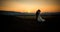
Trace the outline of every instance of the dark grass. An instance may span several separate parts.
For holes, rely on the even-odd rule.
[[[42,18],[44,18],[46,21],[41,24],[41,23],[37,23],[36,19],[29,16],[30,17],[24,18],[24,17],[15,16],[15,15],[12,16],[12,15],[5,15],[0,13],[0,22],[3,23],[0,25],[5,26],[3,27],[4,28],[4,32],[54,32],[57,31],[56,27],[57,28],[57,24],[60,24],[58,23],[60,21],[60,14],[58,14],[58,15],[56,14],[56,15],[50,15],[48,16],[46,15],[44,16],[42,15]],[[21,15],[21,16],[24,16],[24,15]],[[32,16],[35,17],[35,16]],[[28,15],[27,15],[28,16]],[[2,24],[3,24],[3,25]]]
[[[56,31],[56,25],[58,22],[59,20],[60,22],[59,18],[60,20],[60,17],[58,16],[50,17],[46,18],[48,17],[45,18],[46,21],[44,23],[40,24],[39,25],[35,19],[25,19],[24,17],[24,19],[14,16],[3,15],[3,17],[1,14],[0,19],[0,23],[1,21],[3,25],[4,24],[4,32],[6,31],[7,32],[37,32],[46,31],[47,32]],[[3,22],[4,22],[5,23],[3,23]]]

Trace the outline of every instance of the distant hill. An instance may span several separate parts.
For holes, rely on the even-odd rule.
[[[47,12],[43,13],[40,14],[43,16],[60,16],[60,12],[51,13]]]
[[[5,15],[18,15],[16,16],[25,15],[36,15],[33,13],[24,13],[18,12],[8,11],[0,10],[0,14]]]
[[[29,15],[31,16],[35,16],[35,13],[24,13],[18,12],[8,11],[0,10],[0,14],[5,15],[10,15],[21,16],[21,15],[28,16],[26,15],[30,16]],[[60,16],[60,12],[53,13],[45,12],[46,13],[41,13],[41,16]]]

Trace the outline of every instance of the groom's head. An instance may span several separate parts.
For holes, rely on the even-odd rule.
[[[40,8],[39,10],[38,8],[38,12],[41,12]]]

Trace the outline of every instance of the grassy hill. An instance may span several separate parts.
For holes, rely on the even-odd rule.
[[[24,13],[18,12],[8,11],[0,10],[0,14],[5,15],[17,16],[17,17],[29,19],[35,19],[36,17],[35,13]],[[53,17],[60,16],[60,12],[53,13],[45,12],[46,13],[41,13],[41,17],[45,18],[48,17]]]
[[[21,12],[17,13],[18,12],[10,12],[4,11],[0,11],[0,21],[4,27],[2,28],[4,28],[4,32],[52,32],[53,31],[54,32],[58,30],[56,30],[57,26],[56,28],[57,25],[55,24],[59,24],[58,21],[60,21],[60,15],[59,17],[60,13],[52,13],[54,14],[50,13],[44,13],[40,15],[46,20],[46,21],[41,24],[42,23],[37,23],[36,18],[35,20],[35,15],[34,14],[30,15],[32,14],[19,13]],[[25,15],[24,16],[24,14],[25,14]]]

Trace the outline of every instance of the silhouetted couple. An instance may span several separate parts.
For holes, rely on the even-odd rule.
[[[37,23],[41,23],[45,21],[46,20],[42,19],[40,12],[42,11],[38,9],[36,13],[36,19]]]

